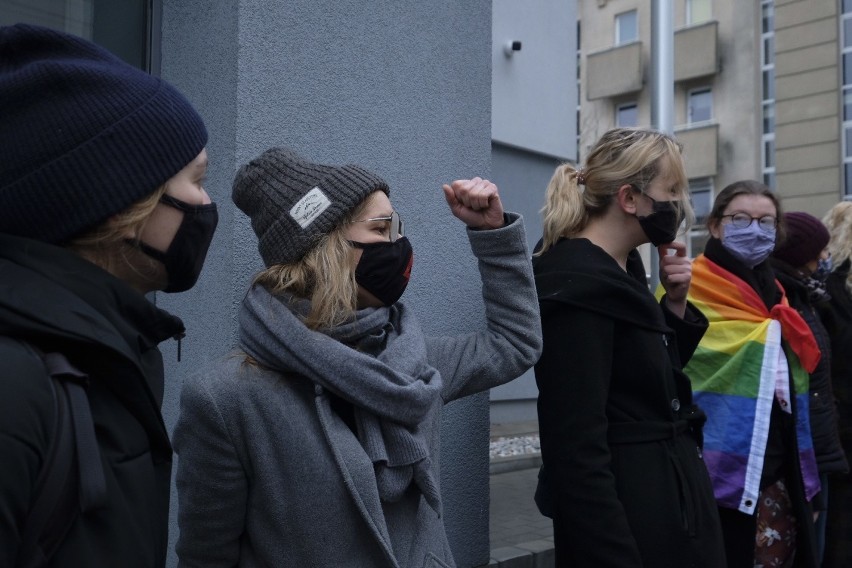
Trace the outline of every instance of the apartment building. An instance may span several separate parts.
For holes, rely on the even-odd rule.
[[[702,251],[707,235],[701,228],[716,193],[731,182],[746,178],[762,180],[778,192],[788,210],[804,210],[820,216],[839,200],[852,195],[852,63],[852,0],[674,0],[674,131],[682,143],[698,223],[688,239],[692,256]],[[647,0],[578,0],[578,86],[578,160],[604,131],[614,126],[650,125],[651,2]]]

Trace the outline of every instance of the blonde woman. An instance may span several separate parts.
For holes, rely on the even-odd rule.
[[[203,187],[207,163],[207,134],[201,117],[175,88],[125,63],[111,53],[81,38],[36,26],[18,25],[0,28],[0,260],[0,538],[0,566],[162,567],[166,563],[172,450],[160,410],[164,394],[163,362],[157,344],[184,336],[184,323],[146,299],[145,294],[159,290],[179,292],[195,285],[217,223],[217,211]]]
[[[830,234],[828,249],[834,267],[826,282],[826,288],[830,298],[830,309],[824,313],[824,319],[832,344],[832,381],[839,418],[841,443],[848,458],[852,457],[852,348],[852,273],[849,268],[852,263],[852,202],[841,202],[834,206],[822,219]],[[852,474],[848,473],[829,476],[828,486],[829,504],[826,526],[825,551],[823,566],[827,568],[840,568],[852,565]]]
[[[425,337],[411,308],[399,301],[410,277],[414,255],[400,217],[389,198],[390,188],[377,174],[355,165],[333,166],[314,163],[287,149],[272,148],[240,169],[234,183],[233,200],[251,219],[266,269],[258,275],[241,305],[239,351],[184,384],[174,444],[180,456],[178,474],[180,538],[176,546],[181,566],[259,566],[446,567],[455,565],[443,524],[438,465],[440,412],[445,403],[512,380],[533,364],[540,353],[541,336],[533,280],[521,218],[504,213],[496,186],[483,179],[459,180],[443,187],[451,213],[466,225],[473,253],[478,258],[487,323],[481,331],[457,337]]]
[[[534,260],[544,339],[543,355],[535,368],[543,465],[539,483],[539,506],[553,517],[557,567],[724,567],[719,522],[707,472],[701,457],[702,411],[693,405],[689,382],[680,369],[702,337],[707,321],[685,301],[692,274],[683,244],[673,241],[683,219],[691,215],[680,145],[667,135],[644,129],[614,129],[604,134],[591,151],[582,170],[564,164],[557,169],[547,189],[544,210],[544,235]],[[649,290],[636,246],[650,242],[660,256],[660,278],[667,295],[658,303]]]

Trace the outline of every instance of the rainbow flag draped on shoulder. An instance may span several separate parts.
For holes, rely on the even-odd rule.
[[[696,402],[707,414],[708,420],[704,428],[704,459],[710,473],[716,499],[719,505],[753,515],[756,507],[767,442],[773,400],[777,399],[783,411],[791,412],[790,374],[792,378],[799,456],[807,500],[820,490],[809,420],[809,374],[819,361],[820,353],[809,327],[796,310],[790,307],[781,285],[776,282],[782,292],[782,301],[769,310],[750,285],[701,254],[694,262],[689,299],[709,320],[709,327],[685,370],[691,381]]]

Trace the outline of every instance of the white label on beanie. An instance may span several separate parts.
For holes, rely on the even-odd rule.
[[[323,192],[318,187],[314,187],[290,209],[290,216],[304,229],[309,225],[324,211],[330,206],[331,202]]]

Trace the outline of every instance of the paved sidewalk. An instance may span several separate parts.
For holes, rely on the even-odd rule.
[[[540,453],[507,457],[499,457],[491,459],[490,492],[490,537],[491,559],[489,566],[503,568],[529,567],[546,568],[554,566],[553,536],[552,521],[540,514],[533,500],[536,486],[539,466],[541,462]],[[492,440],[502,437],[537,435],[537,422],[492,426],[491,433]]]
[[[490,546],[492,550],[536,540],[552,540],[553,531],[551,519],[541,515],[535,505],[533,498],[537,481],[538,467],[518,470],[490,475]]]

